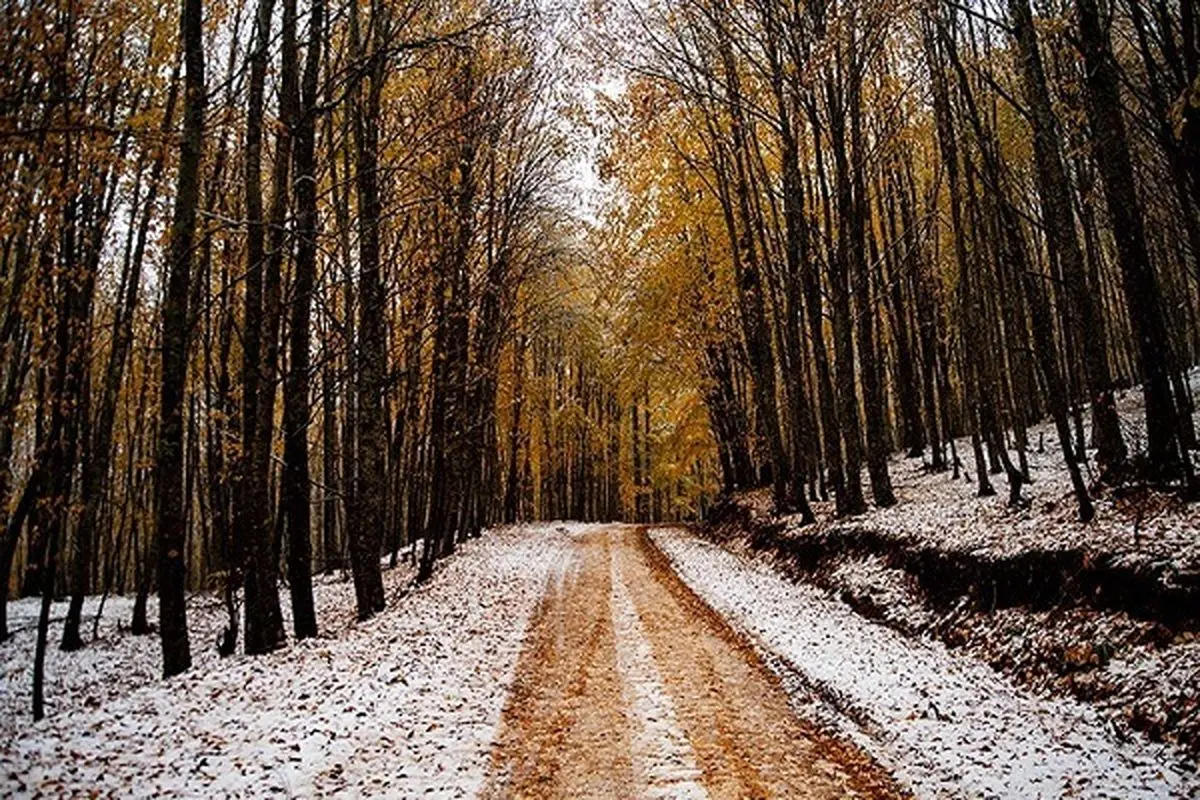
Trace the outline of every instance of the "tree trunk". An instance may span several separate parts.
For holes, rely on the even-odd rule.
[[[516,337],[513,346],[513,383],[512,394],[513,398],[508,439],[508,463],[506,472],[503,520],[508,523],[516,523],[520,515],[520,488],[519,461],[522,442],[522,416],[525,399],[524,394],[525,359],[527,336],[521,331]]]
[[[1082,252],[1076,231],[1057,120],[1054,115],[1028,0],[1009,0],[1009,12],[1013,35],[1017,42],[1022,88],[1033,131],[1033,144],[1043,222],[1051,259],[1058,258],[1070,293],[1070,298],[1085,356],[1085,370],[1093,420],[1093,440],[1101,468],[1122,462],[1126,453],[1112,391],[1106,353],[1106,339],[1103,312],[1088,286]]]
[[[284,466],[281,491],[287,518],[288,543],[287,570],[291,597],[294,633],[298,640],[318,635],[312,581],[311,510],[308,441],[311,307],[316,275],[317,235],[317,217],[315,141],[315,120],[323,18],[323,0],[314,0],[311,5],[310,26],[300,107],[296,113],[295,166],[296,236],[295,278],[289,331],[290,347],[288,371],[284,384]],[[294,0],[285,0],[284,62],[296,61]],[[288,28],[289,11],[292,18],[290,35]]]
[[[854,154],[849,177],[853,195],[850,217],[841,220],[849,229],[853,289],[856,301],[859,365],[862,376],[864,412],[866,426],[868,470],[874,503],[878,507],[890,507],[896,503],[887,463],[890,448],[888,443],[885,418],[886,408],[876,349],[875,308],[866,248],[866,228],[870,212],[865,177],[866,146],[862,129],[861,71],[852,54],[850,85],[846,106],[850,117],[850,143]]]
[[[1169,376],[1175,365],[1159,288],[1147,247],[1141,205],[1137,193],[1120,92],[1120,77],[1095,0],[1075,0],[1081,45],[1086,68],[1087,106],[1096,160],[1099,167],[1117,251],[1124,295],[1139,351],[1143,376],[1148,444],[1148,466],[1151,477],[1168,478],[1178,476],[1185,463],[1180,451],[1179,426]]]
[[[387,364],[386,339],[384,322],[385,304],[381,272],[380,231],[382,212],[378,182],[379,115],[387,55],[389,21],[383,3],[371,2],[372,41],[366,51],[358,27],[357,10],[351,10],[352,39],[356,52],[365,57],[365,99],[361,85],[354,89],[356,168],[355,182],[358,198],[359,269],[358,302],[358,346],[355,368],[357,466],[358,472],[353,497],[350,542],[358,616],[363,621],[386,608],[380,561],[385,520],[386,464],[387,433],[384,424],[385,376]]]
[[[200,164],[202,160],[205,98],[202,0],[183,0],[181,28],[186,66],[182,140],[176,187],[176,199],[170,235],[167,284],[162,313],[162,380],[156,464],[155,498],[159,583],[159,623],[162,642],[164,677],[171,677],[191,667],[185,603],[185,540],[183,482],[183,429],[182,410],[186,379],[189,324],[190,267],[200,191]]]
[[[282,645],[284,635],[274,566],[270,514],[270,449],[274,407],[273,358],[277,350],[273,315],[277,310],[278,290],[269,285],[278,279],[271,275],[275,255],[268,252],[261,179],[265,79],[268,66],[274,0],[260,0],[257,12],[254,49],[250,57],[250,77],[245,160],[245,196],[247,227],[247,265],[243,327],[243,349],[242,446],[236,527],[241,539],[244,592],[244,645],[246,654],[266,653]],[[290,133],[283,122],[279,127],[279,143],[290,148]],[[280,160],[290,159],[290,152],[278,154],[275,175],[279,176]],[[280,199],[277,179],[275,200]],[[272,223],[276,215],[272,207]]]

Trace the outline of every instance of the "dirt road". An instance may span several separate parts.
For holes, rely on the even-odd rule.
[[[483,797],[558,798],[769,798],[902,797],[887,773],[856,748],[824,733],[792,714],[784,691],[754,653],[677,578],[640,529],[627,526],[609,526],[572,534],[577,552],[571,569],[549,587],[527,634],[512,692],[505,709]]]

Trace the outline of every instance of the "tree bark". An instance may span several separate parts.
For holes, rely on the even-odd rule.
[[[385,521],[386,463],[387,432],[384,426],[385,376],[387,359],[384,319],[385,303],[381,271],[380,228],[382,213],[378,181],[379,118],[387,55],[389,21],[383,3],[373,0],[371,7],[372,42],[366,46],[358,29],[358,12],[352,8],[351,19],[353,45],[365,64],[365,99],[361,85],[356,87],[354,100],[356,167],[355,184],[358,196],[359,271],[358,296],[358,347],[354,373],[357,402],[355,425],[357,477],[353,496],[350,541],[358,617],[362,621],[385,609],[385,600],[380,562]]]
[[[1061,263],[1085,356],[1085,369],[1093,421],[1093,441],[1101,467],[1118,464],[1125,459],[1126,451],[1115,406],[1107,360],[1104,316],[1088,286],[1082,252],[1076,232],[1069,185],[1061,155],[1062,147],[1057,120],[1053,112],[1032,15],[1028,0],[1008,0],[1013,35],[1016,40],[1023,93],[1033,129],[1033,144],[1043,222],[1050,254]]]
[[[317,623],[313,599],[310,488],[308,438],[310,379],[311,306],[316,277],[317,221],[315,138],[315,118],[324,8],[324,0],[313,0],[300,106],[296,114],[294,194],[296,205],[296,237],[295,277],[289,333],[290,355],[283,393],[284,413],[284,466],[281,488],[283,505],[287,513],[288,576],[295,636],[297,640],[317,636]],[[284,62],[295,61],[294,0],[285,0]],[[288,33],[290,10],[292,32]]]
[[[1169,478],[1178,476],[1186,463],[1180,451],[1179,423],[1169,377],[1175,366],[1160,290],[1147,247],[1141,205],[1137,193],[1120,92],[1120,77],[1095,0],[1075,0],[1080,38],[1086,68],[1087,108],[1094,148],[1116,244],[1124,296],[1137,343],[1142,368],[1148,442],[1148,466],[1151,477]]]
[[[185,540],[183,482],[183,429],[182,410],[186,379],[189,323],[190,268],[200,190],[200,167],[203,151],[205,95],[202,0],[182,0],[181,35],[184,46],[185,69],[183,129],[176,186],[176,199],[170,235],[167,287],[162,312],[162,380],[156,464],[155,497],[159,584],[159,623],[162,642],[164,677],[171,677],[191,667],[185,603]]]

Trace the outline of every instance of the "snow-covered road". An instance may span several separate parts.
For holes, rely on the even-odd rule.
[[[505,713],[485,798],[900,798],[902,793],[890,776],[858,748],[819,729],[792,713],[785,691],[753,651],[683,585],[637,527],[610,525],[581,530],[572,537],[578,555],[562,582],[552,586],[535,617]]]
[[[184,676],[161,682],[155,640],[130,636],[105,621],[100,639],[76,654],[50,654],[50,717],[32,725],[26,713],[32,630],[21,630],[0,651],[0,796],[219,797],[223,796],[526,797],[899,797],[1200,797],[1200,777],[1179,765],[1175,752],[1137,739],[1122,742],[1088,707],[1031,697],[982,664],[868,621],[816,589],[796,585],[765,567],[677,530],[553,523],[494,531],[460,549],[425,586],[411,590],[405,568],[388,573],[389,608],[367,624],[353,623],[350,584],[327,580],[317,589],[323,636],[262,657],[219,660],[211,651],[221,611],[209,598],[197,597],[191,609],[197,665]],[[36,601],[14,603],[14,627],[22,628]],[[127,617],[128,602],[116,599],[112,616]]]
[[[1200,796],[1200,776],[1182,766],[1179,754],[1136,737],[1123,742],[1093,710],[1075,702],[1035,698],[1019,690],[986,665],[949,652],[939,643],[914,640],[862,617],[815,588],[792,583],[769,568],[678,530],[656,529],[650,535],[684,581],[756,646],[785,682],[797,706],[820,714],[813,701],[833,707],[826,717],[886,765],[919,797],[1057,798],[1062,797],[1147,798]]]

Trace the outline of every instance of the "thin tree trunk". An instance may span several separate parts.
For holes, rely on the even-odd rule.
[[[1120,93],[1120,78],[1095,0],[1075,0],[1086,73],[1088,118],[1114,236],[1122,279],[1122,287],[1140,354],[1148,440],[1148,466],[1153,477],[1176,477],[1187,463],[1180,453],[1178,418],[1169,378],[1175,364],[1163,309],[1163,302],[1147,247],[1141,205],[1138,198]]]
[[[1106,355],[1106,337],[1103,313],[1088,286],[1082,252],[1076,232],[1057,121],[1053,113],[1032,16],[1028,0],[1009,0],[1009,13],[1014,37],[1017,41],[1023,93],[1033,128],[1033,141],[1040,199],[1049,253],[1060,261],[1065,280],[1070,290],[1071,308],[1078,316],[1076,330],[1080,330],[1085,359],[1085,372],[1092,411],[1093,441],[1101,468],[1123,462],[1126,452],[1114,401]]]

